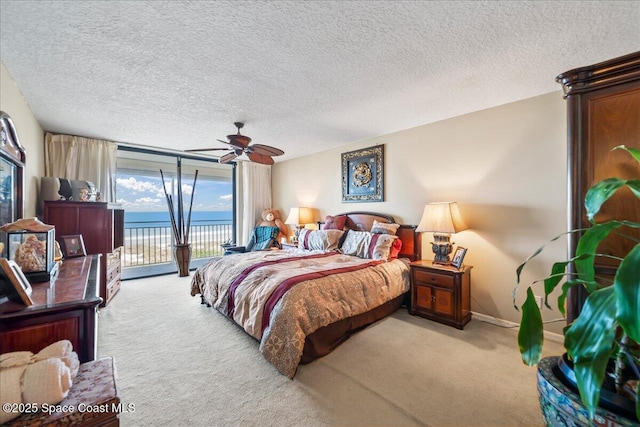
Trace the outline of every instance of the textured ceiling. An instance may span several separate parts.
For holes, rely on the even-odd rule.
[[[44,130],[172,149],[223,147],[216,139],[235,132],[233,121],[246,121],[243,133],[253,138],[253,142],[277,146],[287,153],[276,160],[288,159],[557,90],[561,90],[553,78],[561,72],[640,50],[640,2],[526,1],[424,1],[208,1],[0,1],[0,57]]]

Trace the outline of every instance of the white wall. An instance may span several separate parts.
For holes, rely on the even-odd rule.
[[[317,208],[318,220],[326,215],[356,210],[374,211],[393,215],[400,223],[417,224],[427,202],[454,200],[458,202],[462,214],[470,229],[452,236],[456,244],[469,248],[464,263],[472,265],[472,311],[519,323],[519,313],[514,310],[511,298],[517,265],[545,241],[566,229],[566,108],[560,91],[541,96],[363,141],[309,156],[278,163],[272,169],[273,206],[286,213],[293,206],[307,206]],[[341,153],[384,143],[384,203],[342,203],[341,198]],[[525,276],[528,281],[541,277],[554,260],[565,257],[566,248],[561,242],[543,255],[539,261],[532,264],[534,274]],[[423,239],[423,259],[433,259],[429,243],[432,234],[426,233]],[[548,331],[560,332],[564,322],[548,325]],[[546,315],[545,320],[561,317],[556,310]]]
[[[44,175],[44,131],[36,119],[26,101],[2,62],[0,60],[0,109],[9,115],[14,123],[19,140],[26,150],[25,179],[25,217],[34,217],[36,213],[36,206],[40,177]]]

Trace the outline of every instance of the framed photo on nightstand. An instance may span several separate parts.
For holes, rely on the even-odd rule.
[[[466,254],[467,250],[467,248],[462,247],[458,247],[455,252],[451,265],[459,269],[461,268],[463,264],[463,260]]]

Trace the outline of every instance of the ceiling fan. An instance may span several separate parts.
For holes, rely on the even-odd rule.
[[[198,152],[224,150],[232,150],[219,158],[219,163],[228,163],[244,153],[253,162],[269,165],[275,164],[271,156],[278,156],[284,154],[282,150],[268,145],[256,144],[249,145],[252,139],[240,133],[240,129],[245,125],[241,122],[234,123],[238,130],[237,134],[227,135],[228,142],[218,139],[218,141],[231,146],[230,148],[216,148],[194,149],[184,150],[188,152]]]

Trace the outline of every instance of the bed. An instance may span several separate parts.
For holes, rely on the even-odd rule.
[[[251,252],[215,257],[196,270],[191,285],[191,296],[201,296],[201,301],[229,318],[260,342],[259,348],[264,357],[284,375],[293,379],[299,364],[308,363],[331,352],[354,333],[391,314],[401,306],[409,289],[409,262],[420,258],[420,243],[414,226],[396,224],[392,216],[366,212],[351,212],[328,217],[328,222],[320,222],[318,231],[302,230],[298,246],[294,249]]]

